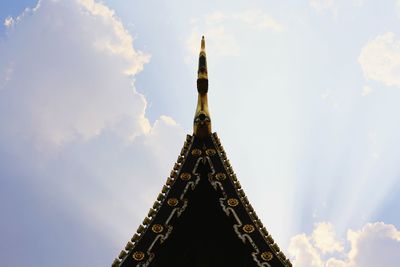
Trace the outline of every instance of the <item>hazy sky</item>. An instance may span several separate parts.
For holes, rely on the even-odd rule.
[[[5,267],[40,266],[78,267],[110,265],[141,222],[165,181],[180,151],[187,133],[191,133],[196,101],[196,67],[201,36],[205,35],[210,80],[209,99],[214,131],[218,132],[233,167],[257,213],[280,246],[296,267],[398,267],[400,248],[400,67],[400,1],[334,0],[287,1],[205,1],[41,0],[0,1],[0,230],[0,265]]]

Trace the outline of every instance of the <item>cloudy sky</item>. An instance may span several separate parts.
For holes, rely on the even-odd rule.
[[[219,135],[244,189],[265,225],[296,267],[398,267],[400,247],[400,1],[344,0],[276,1],[216,1],[32,0],[0,1],[0,234],[0,265],[5,267],[40,266],[80,267],[93,266],[109,266],[139,225],[161,188],[182,146],[186,133],[191,133],[196,100],[196,66],[201,34],[206,37],[210,84],[209,97],[214,129]]]

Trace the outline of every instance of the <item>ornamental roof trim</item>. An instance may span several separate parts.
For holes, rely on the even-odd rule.
[[[148,267],[156,256],[161,244],[166,241],[174,230],[174,225],[190,204],[186,196],[187,192],[195,190],[201,178],[197,170],[200,164],[207,164],[211,170],[208,174],[208,180],[214,189],[221,193],[218,204],[228,217],[233,217],[235,222],[232,226],[236,235],[245,245],[251,248],[251,255],[256,266],[263,267],[291,267],[291,264],[262,223],[247,198],[232,168],[217,134],[215,132],[207,138],[201,139],[195,136],[188,135],[180,154],[165,184],[149,212],[136,232],[113,262],[112,267]]]

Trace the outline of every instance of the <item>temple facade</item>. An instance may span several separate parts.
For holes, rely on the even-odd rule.
[[[208,78],[204,36],[201,42],[197,83],[198,101],[194,119],[194,128],[193,135],[188,135],[178,158],[166,182],[156,200],[136,232],[113,263],[111,267],[257,267],[292,267],[291,263],[282,252],[260,220],[247,198],[230,164],[223,147],[216,133],[211,132],[211,119],[207,104]]]

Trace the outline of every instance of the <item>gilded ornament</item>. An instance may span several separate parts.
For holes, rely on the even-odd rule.
[[[265,261],[269,261],[273,259],[273,254],[271,252],[267,251],[266,251],[261,254],[261,258]]]
[[[226,179],[226,175],[223,173],[217,173],[215,176],[216,180],[221,181],[225,180]]]
[[[141,251],[137,251],[135,252],[134,252],[132,256],[134,260],[139,261],[143,260],[145,256],[145,254]]]
[[[246,233],[251,233],[255,230],[254,226],[250,224],[247,224],[243,226],[243,231]]]
[[[206,150],[206,155],[208,156],[212,156],[216,154],[216,150],[211,148],[210,148]]]
[[[235,198],[229,198],[227,202],[229,206],[234,207],[238,205],[239,203],[239,201]]]
[[[182,180],[187,181],[191,178],[191,174],[189,173],[185,173],[187,172],[183,173],[180,175],[180,177]]]
[[[193,149],[191,153],[192,153],[193,156],[197,156],[197,157],[202,155],[202,151],[199,149]]]
[[[178,203],[179,202],[177,198],[170,198],[167,200],[167,204],[172,207],[176,206]]]
[[[154,224],[152,227],[152,231],[155,233],[161,233],[163,230],[163,226],[159,224]]]
[[[197,84],[198,100],[194,120],[194,135],[200,138],[204,138],[211,135],[212,131],[211,130],[211,122],[210,115],[208,107],[208,99],[207,95],[208,89],[208,82],[207,65],[205,49],[205,41],[203,36],[201,43],[201,49],[199,57],[199,63]]]

